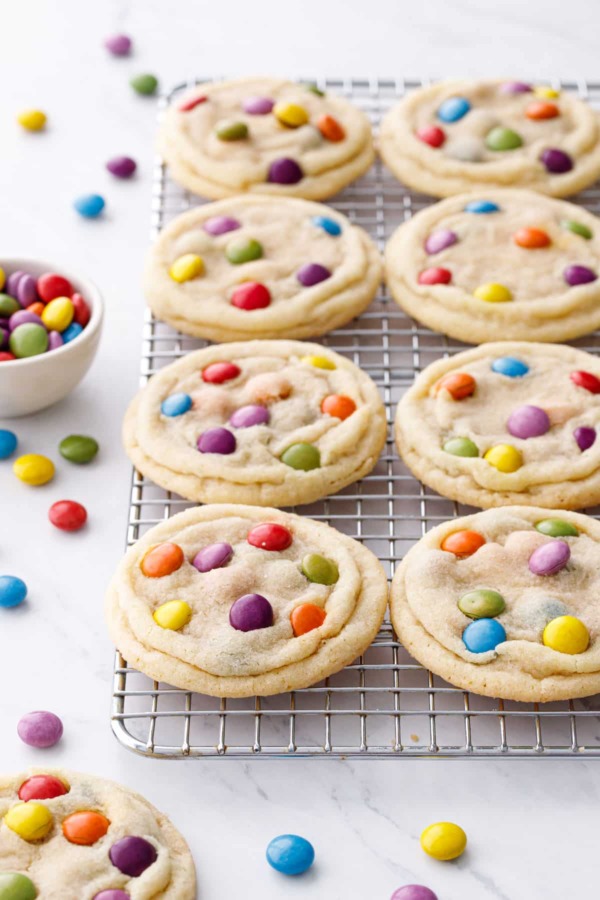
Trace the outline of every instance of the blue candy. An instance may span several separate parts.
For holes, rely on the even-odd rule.
[[[341,226],[334,220],[323,216],[315,216],[311,219],[314,225],[321,228],[330,235],[334,236],[338,236],[341,234],[342,230]]]
[[[186,393],[180,392],[169,396],[161,403],[161,411],[165,416],[172,417],[178,416],[187,412],[192,407],[192,398]]]
[[[314,849],[311,843],[300,835],[286,834],[274,838],[268,845],[266,852],[267,861],[277,871],[286,875],[299,875],[309,869],[313,863],[315,855]]]
[[[81,325],[73,321],[61,334],[62,339],[65,344],[70,342],[80,335],[82,333],[83,329]]]
[[[16,607],[24,601],[27,594],[27,586],[21,579],[15,576],[8,575],[0,576],[0,607],[7,608]]]
[[[447,123],[452,123],[457,121],[464,117],[469,111],[471,107],[469,101],[463,97],[452,97],[444,101],[438,109],[437,115],[440,120]]]
[[[18,441],[17,436],[12,432],[8,430],[0,430],[0,459],[6,459],[12,455],[17,447]]]
[[[463,208],[467,212],[478,214],[487,214],[500,211],[500,207],[494,202],[487,200],[475,200],[470,202]]]
[[[470,623],[463,632],[462,637],[464,643],[467,649],[473,653],[483,653],[495,649],[497,645],[506,641],[506,633],[504,628],[496,619],[486,618],[481,618]]]
[[[514,357],[507,356],[495,359],[492,363],[491,367],[493,371],[511,378],[515,378],[522,377],[528,373],[529,369],[528,365]]]
[[[73,204],[76,211],[82,216],[86,218],[95,218],[99,216],[105,207],[105,200],[101,195],[93,194],[89,194],[77,198]]]

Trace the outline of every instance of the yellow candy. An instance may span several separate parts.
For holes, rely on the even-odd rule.
[[[543,644],[559,652],[572,655],[582,653],[589,647],[590,637],[587,627],[578,618],[568,615],[555,618],[548,623],[543,632]]]
[[[513,299],[511,291],[503,285],[496,283],[487,283],[478,286],[474,292],[475,297],[483,301],[495,303],[502,302],[508,302]]]
[[[0,267],[0,291],[3,289],[6,281],[6,274],[4,270]]]
[[[312,366],[324,369],[331,370],[337,369],[335,365],[332,361],[325,357],[317,356],[303,356],[301,361]]]
[[[560,97],[560,91],[551,88],[547,86],[538,86],[534,88],[534,94],[539,97],[547,99],[554,99]]]
[[[197,277],[203,273],[204,269],[204,264],[202,258],[195,254],[189,253],[180,257],[173,262],[169,270],[169,273],[172,279],[179,283],[185,282]]]
[[[40,110],[30,109],[32,110],[25,110],[17,116],[17,120],[22,127],[30,131],[39,131],[43,129],[46,123],[47,118],[44,112]]]
[[[511,445],[505,444],[499,444],[489,449],[484,455],[485,460],[501,472],[506,473],[510,473],[519,469],[522,465],[523,461],[521,452]]]
[[[18,458],[13,465],[13,472],[20,480],[30,485],[41,485],[48,482],[53,478],[55,471],[55,467],[51,460],[42,455],[34,454],[27,454]]]
[[[192,609],[186,602],[178,600],[171,600],[158,607],[153,614],[154,621],[163,628],[177,631],[184,627],[190,620],[192,613]]]
[[[290,103],[279,103],[274,106],[273,112],[277,119],[283,124],[289,127],[297,128],[305,124],[309,121],[309,117],[307,111],[302,107],[298,105]]]
[[[445,861],[457,858],[464,852],[467,842],[467,837],[463,829],[454,823],[446,822],[438,822],[429,826],[422,832],[420,840],[422,849],[430,856],[436,859]]]
[[[54,331],[63,332],[71,323],[74,316],[74,309],[72,301],[67,297],[57,297],[47,304],[42,312],[41,317],[44,324],[50,331]]]
[[[53,826],[53,816],[49,809],[41,803],[33,801],[20,803],[10,808],[4,817],[4,824],[27,842],[31,842],[39,840],[45,837]]]

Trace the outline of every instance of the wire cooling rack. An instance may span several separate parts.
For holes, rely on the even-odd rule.
[[[600,756],[600,698],[540,705],[489,700],[454,688],[416,663],[398,642],[390,624],[386,622],[370,649],[345,670],[308,689],[266,698],[220,700],[158,684],[128,666],[118,652],[116,658],[112,712],[113,729],[121,744],[144,755],[167,758],[304,757],[424,758]],[[391,439],[375,470],[360,482],[324,500],[298,509],[302,514],[326,522],[364,543],[378,556],[392,577],[394,566],[426,531],[442,521],[473,511],[433,493],[416,481],[399,461]],[[382,290],[362,317],[321,339],[324,344],[351,359],[375,380],[384,400],[390,425],[398,400],[418,372],[434,360],[461,350],[463,346],[412,322]],[[432,201],[400,185],[378,161],[369,172],[334,199],[331,204],[371,234],[382,250],[395,226]],[[376,129],[382,116],[405,92],[423,85],[423,80],[331,79],[319,81],[320,88],[344,95],[366,111]],[[133,544],[153,525],[192,505],[133,473],[127,545]],[[141,385],[158,369],[205,343],[177,333],[147,313],[144,326]],[[201,201],[170,181],[165,167],[157,160],[152,198],[152,239],[176,215]],[[576,93],[600,108],[600,83],[554,81],[552,86]],[[600,188],[595,187],[578,198],[592,211],[600,214]],[[175,87],[161,102],[163,107],[201,79],[192,79]],[[600,349],[600,336],[593,335],[576,344],[596,354]]]

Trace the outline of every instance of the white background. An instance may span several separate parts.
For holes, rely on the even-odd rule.
[[[13,478],[10,463],[0,463],[0,571],[21,575],[30,584],[29,602],[0,616],[0,764],[7,773],[31,764],[63,765],[113,777],[137,789],[172,817],[193,848],[203,900],[326,900],[387,900],[395,887],[413,880],[433,887],[441,900],[549,900],[598,896],[597,821],[600,763],[578,761],[418,762],[218,761],[170,763],[138,759],[118,746],[108,727],[112,653],[102,618],[103,590],[123,550],[130,471],[119,440],[121,415],[136,387],[143,302],[138,280],[149,233],[150,176],[155,128],[155,101],[135,96],[127,82],[132,73],[155,71],[164,86],[188,76],[261,72],[294,75],[500,75],[546,79],[551,76],[600,78],[599,2],[424,0],[409,5],[398,0],[211,0],[121,0],[21,0],[3,4],[0,48],[0,255],[37,255],[82,271],[98,283],[107,302],[106,334],[89,378],[68,400],[46,413],[13,423],[24,451],[42,452],[58,459],[57,442],[72,431],[95,434],[103,448],[96,464],[84,470],[61,462],[56,480],[44,488],[30,489]],[[307,835],[316,847],[318,862],[308,877],[290,880],[273,873],[263,860],[269,838],[287,830]],[[417,844],[422,827],[441,818],[460,822],[469,834],[470,848],[457,864],[439,864],[424,857]],[[65,740],[52,751],[34,751],[21,744],[14,731],[20,714],[39,707],[57,711],[65,721]],[[53,530],[45,518],[50,503],[67,496],[87,505],[91,521],[84,534],[66,535]],[[107,212],[99,221],[82,221],[71,209],[73,197],[94,190],[107,196]],[[31,105],[47,110],[50,125],[44,134],[26,135],[14,122],[16,112]],[[139,176],[130,183],[115,182],[104,170],[105,160],[122,153],[139,161]],[[101,46],[104,36],[122,30],[134,37],[136,53],[126,61],[109,57]]]

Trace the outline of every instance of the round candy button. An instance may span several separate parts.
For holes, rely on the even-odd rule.
[[[277,103],[273,108],[273,112],[278,121],[283,125],[289,128],[296,128],[300,127],[308,122],[309,118],[307,111],[301,105],[290,103]]]
[[[232,453],[236,450],[236,440],[234,434],[225,428],[217,427],[204,432],[197,438],[197,447],[200,452],[205,453],[215,453],[224,455],[228,455]]]
[[[251,238],[246,239],[239,239],[231,242],[227,247],[225,251],[226,257],[231,264],[235,265],[239,265],[256,260],[262,257],[263,253],[262,245],[257,241]]]
[[[573,525],[565,520],[557,519],[545,519],[536,523],[535,527],[537,531],[543,534],[554,537],[569,536],[578,537],[579,533],[578,529]]]
[[[207,366],[202,372],[202,380],[208,383],[219,384],[235,379],[241,372],[241,368],[233,363],[229,362],[215,362]]]
[[[562,228],[571,232],[587,240],[591,239],[593,236],[593,232],[588,226],[573,220],[562,220],[560,224]]]
[[[489,449],[484,455],[485,460],[499,471],[503,473],[511,473],[518,470],[523,464],[522,453],[511,445],[505,444],[499,444]]]
[[[45,273],[37,279],[37,292],[39,296],[44,303],[48,303],[52,300],[58,297],[71,297],[73,294],[73,288],[71,284],[67,279],[60,275],[55,273]]]
[[[0,576],[0,608],[10,608],[18,606],[25,600],[27,593],[27,586],[23,580],[15,576],[8,575]]]
[[[280,458],[283,463],[297,470],[309,471],[320,467],[320,455],[319,450],[313,445],[308,443],[300,442],[288,447],[282,454]]]
[[[242,107],[245,112],[250,115],[266,115],[272,112],[274,106],[274,102],[271,98],[256,96],[252,96],[245,99],[242,104]]]
[[[443,448],[444,451],[452,455],[463,457],[479,457],[479,451],[477,446],[471,439],[464,437],[456,437],[450,439],[444,443]]]
[[[477,532],[468,530],[462,530],[449,535],[441,542],[441,549],[452,553],[459,558],[465,558],[472,555],[486,543],[485,537]]]
[[[0,459],[8,459],[15,451],[18,444],[18,440],[16,434],[10,430],[0,429]]]
[[[48,748],[57,744],[63,735],[63,725],[61,719],[53,713],[48,711],[33,711],[22,716],[17,725],[17,733],[21,740],[28,745],[40,749]]]
[[[458,372],[460,373],[450,373],[438,381],[434,389],[436,394],[442,392],[448,392],[454,400],[462,400],[470,396],[474,393],[476,386],[476,381],[470,374]]]
[[[297,162],[290,158],[280,158],[273,161],[269,166],[267,181],[271,183],[284,184],[295,184],[301,181],[304,176],[303,170]]]
[[[133,877],[140,877],[156,860],[158,855],[156,849],[150,842],[143,838],[135,836],[128,836],[114,843],[109,852],[109,857],[113,865],[124,874]]]
[[[97,894],[95,894],[93,900],[130,900],[130,895],[127,893],[119,889],[107,889],[109,890],[104,890]]]
[[[49,775],[33,775],[21,784],[18,793],[19,799],[25,802],[32,800],[41,800],[52,799],[56,797],[65,795],[69,790],[68,786],[56,777]],[[0,900],[3,897],[0,891]]]
[[[321,115],[317,121],[317,127],[322,137],[331,142],[339,142],[345,139],[346,134],[345,130],[339,121],[330,115]]]
[[[549,418],[546,412],[542,409],[536,406],[530,405],[524,405],[514,410],[510,415],[507,422],[507,429],[511,435],[524,439],[541,436],[547,433],[551,427]]]
[[[290,616],[290,621],[295,636],[300,636],[309,632],[321,626],[326,618],[325,610],[312,603],[303,603],[296,607],[292,612]]]
[[[562,653],[573,655],[585,652],[589,646],[590,636],[587,628],[583,622],[577,618],[569,615],[564,615],[551,620],[546,626],[543,633],[543,643],[550,648]]]
[[[450,97],[442,102],[437,111],[437,115],[440,120],[444,122],[451,123],[458,121],[466,115],[471,108],[469,101],[464,97]]]
[[[514,94],[527,93],[532,91],[532,87],[526,83],[518,81],[513,81],[511,82],[507,82],[501,85],[500,89],[500,93],[507,94]]]
[[[256,404],[253,404],[238,408],[231,416],[229,422],[233,427],[240,428],[245,428],[267,424],[270,419],[270,414],[268,409],[264,406]]]
[[[34,842],[42,839],[51,831],[53,824],[53,816],[49,809],[44,805],[36,801],[20,802],[12,807],[6,812],[3,820],[4,824],[24,840],[28,842]]]
[[[69,461],[78,464],[86,464],[92,461],[98,453],[99,447],[98,443],[94,438],[83,435],[69,435],[60,442],[59,447],[59,451],[62,456]]]
[[[427,144],[433,148],[438,148],[442,146],[446,138],[445,132],[439,126],[427,125],[417,129],[415,133],[417,138],[422,142]]]
[[[454,232],[448,229],[440,229],[430,234],[425,241],[424,247],[426,252],[431,255],[436,254],[444,250],[458,242],[458,235]]]
[[[511,291],[504,285],[497,283],[487,283],[478,286],[474,292],[474,296],[482,301],[494,303],[503,302],[510,302],[513,298]]]
[[[48,348],[48,333],[43,325],[40,325],[33,322],[27,322],[20,325],[11,333],[9,341],[10,350],[17,359],[27,358],[45,353]]]
[[[80,530],[85,524],[87,520],[87,512],[84,506],[76,501],[68,500],[61,500],[56,502],[50,507],[48,515],[50,522],[57,528],[64,531],[71,532]]]
[[[474,214],[488,214],[500,211],[499,205],[490,200],[474,200],[467,203],[464,208],[465,211]]]
[[[538,228],[524,227],[519,229],[514,233],[513,237],[514,243],[525,249],[539,249],[548,247],[551,242],[550,238],[546,232]]]
[[[458,608],[467,616],[473,619],[494,618],[499,615],[504,611],[506,605],[504,599],[501,594],[496,591],[487,589],[478,589],[467,593],[458,600]]]
[[[541,153],[540,160],[546,168],[549,173],[554,174],[563,174],[573,169],[573,163],[571,157],[565,152],[557,148],[547,148]]]
[[[218,216],[209,218],[204,224],[203,227],[205,231],[213,236],[221,235],[241,228],[241,223],[235,218],[227,216]]]
[[[47,121],[47,116],[42,110],[32,109],[27,109],[18,114],[17,120],[22,127],[29,131],[35,132],[43,130]]]
[[[356,409],[356,404],[351,398],[344,395],[329,395],[321,402],[321,411],[325,414],[344,420],[353,414]]]
[[[83,329],[77,322],[73,322],[60,334],[61,342],[65,344],[70,342],[80,335]],[[56,334],[56,332],[51,332],[51,334]],[[62,345],[61,343],[56,346]]]
[[[527,106],[525,110],[526,117],[533,120],[543,120],[555,118],[560,115],[560,111],[558,107],[555,103],[540,100],[538,101],[534,101]]]
[[[169,274],[172,279],[178,283],[183,283],[195,279],[204,273],[204,263],[202,257],[193,253],[188,253],[176,258],[169,268]]]
[[[271,627],[273,623],[273,608],[269,601],[262,595],[255,593],[251,593],[243,596],[236,600],[230,608],[229,617],[230,624],[234,629],[246,632]]]
[[[268,863],[277,871],[286,875],[300,875],[309,869],[314,862],[315,852],[311,843],[303,837],[292,834],[284,834],[272,839],[267,847],[266,856]]]
[[[229,543],[223,542],[219,542],[207,546],[198,551],[193,559],[192,564],[199,572],[205,573],[217,568],[221,568],[229,562],[233,556],[233,548]]]
[[[571,381],[576,385],[594,394],[600,393],[600,379],[591,373],[579,370],[581,371],[575,371],[570,374]]]
[[[192,408],[192,400],[191,395],[181,392],[169,396],[161,403],[161,410],[162,414],[168,417],[176,417],[184,414]]]
[[[336,366],[335,363],[326,357],[322,356],[316,356],[306,356],[302,357],[301,361],[314,367],[329,370],[335,370]]]
[[[458,858],[465,850],[467,842],[467,835],[460,826],[449,822],[438,822],[427,827],[421,834],[420,841],[422,849],[430,856],[439,860],[446,861]]]
[[[92,846],[106,834],[111,822],[103,815],[95,811],[80,810],[66,817],[62,823],[62,832],[68,842],[82,846]]]
[[[577,286],[593,282],[598,279],[596,273],[588,267],[580,265],[570,265],[564,270],[563,275],[565,282],[570,286]]]
[[[0,900],[34,900],[38,895],[37,889],[32,881],[24,874],[13,872],[0,872]]]
[[[506,641],[506,633],[504,628],[496,619],[490,618],[479,618],[469,624],[464,630],[462,636],[463,641],[467,649],[473,653],[481,653],[488,652],[495,649],[497,645]]]
[[[485,141],[487,148],[493,151],[509,151],[521,147],[523,142],[521,137],[518,133],[511,129],[499,126],[495,126],[486,136]]]
[[[493,361],[491,367],[493,371],[511,378],[524,377],[529,371],[529,366],[522,361],[514,357],[507,356],[498,358]]]
[[[317,215],[312,218],[313,225],[320,228],[328,234],[332,236],[339,236],[342,232],[342,228],[340,224],[331,218]]]
[[[296,278],[301,285],[308,287],[314,286],[331,277],[331,273],[329,269],[324,266],[317,263],[307,263],[300,268],[296,274]]]
[[[552,540],[535,549],[529,558],[528,564],[530,571],[534,574],[542,576],[554,575],[561,571],[568,563],[571,555],[569,546],[565,541],[559,540]]]
[[[339,578],[339,571],[336,563],[332,560],[318,554],[308,554],[302,559],[301,568],[302,572],[311,582],[325,585],[331,585],[337,582]]]
[[[438,900],[438,896],[431,890],[425,886],[413,884],[411,885],[406,885],[399,888],[392,894],[390,900]]]
[[[132,40],[128,35],[122,34],[114,34],[105,39],[104,44],[107,50],[112,54],[118,56],[125,56],[130,53],[132,46]]]
[[[106,164],[106,167],[109,172],[116,177],[122,179],[130,178],[136,172],[137,164],[133,158],[125,156],[119,156],[110,159]]]
[[[192,614],[192,609],[185,601],[177,600],[172,600],[162,604],[154,611],[153,616],[154,621],[161,627],[165,629],[177,631],[184,627],[190,621]]]
[[[575,429],[573,433],[574,438],[580,450],[583,452],[591,447],[595,443],[596,437],[596,430],[591,427],[582,426]]]
[[[265,550],[272,551],[281,551],[286,549],[292,544],[293,538],[291,532],[283,526],[276,523],[262,523],[252,528],[247,535],[247,539],[248,543],[255,547]]]
[[[180,546],[174,543],[169,542],[165,542],[151,548],[145,555],[142,560],[140,567],[143,574],[148,577],[154,578],[167,576],[178,570],[184,562],[185,557]]]
[[[54,330],[62,332],[70,325],[74,317],[74,307],[69,297],[58,297],[48,303],[44,309],[41,316],[43,323],[48,330]]]
[[[248,311],[265,308],[269,306],[271,302],[271,294],[267,287],[261,283],[257,282],[245,282],[234,289],[231,298],[231,304],[240,309]]]
[[[419,284],[431,285],[440,284],[447,284],[451,282],[452,274],[450,270],[442,267],[430,267],[420,272],[417,280]]]
[[[95,194],[89,194],[78,197],[73,203],[74,208],[83,218],[96,218],[103,212],[105,205],[105,200],[101,195]]]

